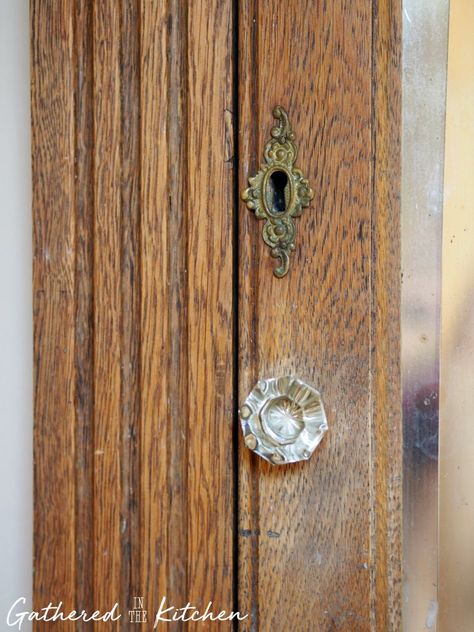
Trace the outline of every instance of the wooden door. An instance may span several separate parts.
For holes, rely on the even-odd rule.
[[[271,274],[273,263],[250,213],[240,212],[239,311],[239,396],[240,402],[261,376],[297,375],[321,389],[330,429],[310,461],[275,468],[241,448],[239,454],[239,523],[241,531],[239,567],[240,607],[253,614],[261,629],[302,630],[399,630],[400,586],[400,400],[398,374],[399,251],[398,246],[398,25],[397,2],[281,2],[269,0],[241,2],[239,88],[240,187],[257,170],[268,135],[272,108],[279,103],[291,114],[299,147],[298,164],[316,191],[310,207],[298,221],[297,245],[288,275],[281,280]]]
[[[64,611],[106,612],[117,602],[121,617],[115,622],[36,622],[36,630],[135,629],[129,610],[147,610],[148,630],[163,599],[172,606],[240,612],[244,620],[165,623],[171,629],[356,631],[400,629],[400,517],[399,258],[399,2],[368,1],[180,0],[31,0],[35,367],[35,529],[34,608],[62,601]],[[259,378],[294,374],[320,388],[330,429],[310,460],[290,465],[272,466],[248,450],[241,436],[237,410]],[[261,163],[277,104],[288,110],[299,146],[298,163],[316,194],[298,222],[297,244],[288,274],[280,280],[271,274],[275,263],[261,237],[261,224],[238,198]]]

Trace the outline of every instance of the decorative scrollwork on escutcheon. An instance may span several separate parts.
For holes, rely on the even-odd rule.
[[[263,240],[270,248],[271,256],[281,261],[274,271],[275,276],[280,278],[286,275],[289,269],[291,251],[295,251],[296,227],[294,219],[302,214],[304,208],[309,206],[313,193],[308,181],[294,164],[297,156],[297,149],[294,133],[289,122],[288,115],[282,106],[274,107],[273,115],[280,123],[271,130],[271,138],[266,145],[264,152],[265,162],[255,176],[249,177],[249,187],[242,192],[242,198],[246,203],[248,208],[254,211],[257,218],[266,220],[263,227]]]

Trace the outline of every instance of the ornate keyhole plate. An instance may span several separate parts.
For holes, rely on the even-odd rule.
[[[280,263],[274,270],[275,277],[283,277],[289,272],[290,254],[295,248],[296,229],[294,218],[298,217],[309,204],[313,196],[313,192],[302,172],[295,165],[297,150],[294,133],[289,122],[287,113],[280,105],[273,110],[274,117],[279,120],[279,125],[274,127],[271,132],[272,139],[267,143],[264,153],[265,162],[255,176],[249,178],[249,187],[242,192],[242,197],[249,209],[254,210],[257,218],[266,220],[263,227],[263,239],[271,249],[271,256],[280,259]]]
[[[239,412],[245,443],[249,448],[271,463],[276,464],[290,463],[308,459],[317,447],[328,428],[326,417],[320,393],[316,389],[299,379],[294,377],[261,379],[251,392]]]

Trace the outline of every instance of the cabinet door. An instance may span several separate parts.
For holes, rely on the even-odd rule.
[[[65,610],[107,611],[117,602],[123,617],[116,623],[96,623],[97,629],[131,630],[128,612],[141,596],[150,620],[165,596],[167,606],[184,607],[188,601],[203,610],[210,600],[220,609],[232,610],[234,497],[233,454],[233,269],[232,244],[233,208],[233,12],[230,0],[200,3],[123,0],[31,2],[32,65],[35,358],[35,551],[34,592],[36,609],[62,600]],[[92,625],[80,622],[59,624],[66,630],[80,630]],[[40,622],[37,630],[54,625]]]
[[[62,602],[63,611],[107,612],[117,603],[117,622],[35,622],[36,630],[130,630],[146,615],[149,630],[161,605],[170,607],[168,628],[264,631],[400,630],[400,540],[399,237],[399,3],[394,1],[214,0],[199,2],[148,0],[54,1],[31,0],[32,120],[34,246],[35,425],[34,430],[35,514],[34,609]],[[330,428],[310,460],[289,465],[271,465],[245,447],[237,411],[259,379],[295,375],[321,390]],[[262,224],[239,198],[261,164],[277,104],[287,111],[300,149],[296,161],[314,191],[313,200],[296,221],[297,234],[288,274],[274,277],[275,260],[262,239]],[[239,611],[242,621],[184,622],[177,611],[189,603],[203,614],[210,601],[212,613]]]
[[[239,606],[253,617],[247,630],[397,630],[400,625],[400,485],[399,280],[399,30],[398,2],[339,2],[242,0],[239,11],[239,126],[240,190],[258,170],[273,124],[272,108],[280,104],[288,112],[299,148],[297,163],[315,191],[311,204],[296,221],[297,235],[288,274],[281,279],[272,274],[275,263],[261,237],[262,227],[251,212],[239,211],[239,399],[242,403],[259,378],[296,375],[321,391],[330,429],[309,461],[276,467],[255,456],[241,443],[239,455]]]

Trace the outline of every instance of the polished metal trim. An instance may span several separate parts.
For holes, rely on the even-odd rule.
[[[403,482],[403,563],[404,569],[403,592],[403,632],[437,629],[438,594],[438,433],[439,411],[439,360],[443,181],[444,171],[444,142],[449,0],[403,0],[402,147],[402,260],[401,351],[404,447]]]

